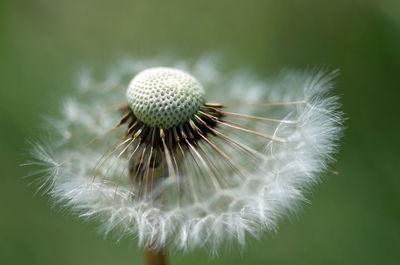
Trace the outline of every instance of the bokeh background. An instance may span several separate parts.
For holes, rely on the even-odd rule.
[[[278,234],[266,234],[259,240],[250,240],[245,251],[222,252],[219,257],[210,258],[206,251],[185,254],[175,253],[170,258],[171,264],[400,264],[400,145],[399,141],[400,27],[400,1],[340,0],[257,1],[213,0],[190,1],[116,0],[111,1],[91,0],[0,0],[0,7],[0,211],[0,264],[28,264],[33,265],[62,264],[142,264],[143,257],[134,240],[124,240],[117,244],[96,233],[96,224],[83,222],[51,205],[46,196],[34,196],[35,187],[28,186],[30,180],[24,179],[29,169],[18,166],[24,161],[25,138],[37,136],[41,115],[57,111],[59,102],[73,89],[77,70],[84,64],[100,71],[108,69],[122,56],[156,57],[161,54],[173,54],[181,59],[194,58],[211,51],[222,55],[225,64],[234,69],[249,67],[260,77],[273,76],[282,68],[304,69],[309,66],[325,65],[342,70],[334,93],[342,95],[343,110],[347,116],[345,137],[336,163],[330,167],[340,175],[328,173],[308,197],[313,201],[291,219],[282,220]]]

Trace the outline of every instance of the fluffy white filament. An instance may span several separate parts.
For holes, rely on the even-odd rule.
[[[222,242],[237,242],[244,246],[246,234],[255,236],[264,230],[274,230],[279,218],[295,210],[302,200],[304,191],[314,183],[335,150],[341,130],[342,115],[338,110],[337,97],[329,95],[335,73],[320,71],[297,72],[286,71],[273,81],[260,81],[249,73],[237,72],[230,76],[221,73],[214,61],[204,58],[190,66],[180,63],[168,66],[180,68],[195,76],[205,88],[207,101],[227,103],[226,120],[247,129],[269,135],[271,139],[255,135],[221,124],[215,126],[216,134],[207,136],[214,146],[202,140],[197,150],[208,163],[218,169],[217,173],[210,173],[194,151],[187,153],[185,158],[177,162],[187,169],[179,175],[166,178],[152,192],[151,198],[164,198],[158,202],[132,199],[137,195],[127,176],[128,158],[120,153],[125,143],[121,140],[126,128],[112,129],[122,117],[112,108],[124,102],[125,91],[130,79],[141,70],[159,65],[161,61],[125,61],[114,68],[104,81],[96,82],[87,73],[82,76],[76,94],[64,103],[61,115],[48,121],[56,133],[51,148],[37,145],[32,150],[35,160],[31,163],[46,167],[37,173],[47,175],[48,191],[53,199],[83,217],[99,219],[104,232],[122,237],[132,235],[137,236],[140,245],[158,248],[168,246],[186,250],[206,246],[216,251]],[[249,116],[234,115],[238,112]],[[267,118],[257,120],[254,116]],[[224,155],[213,146],[223,150]],[[237,145],[227,139],[233,139]]]

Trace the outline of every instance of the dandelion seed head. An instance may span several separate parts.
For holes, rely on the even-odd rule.
[[[258,237],[262,231],[275,231],[280,218],[297,210],[302,201],[306,200],[306,192],[318,179],[336,150],[342,127],[342,115],[339,110],[338,97],[329,95],[336,72],[316,71],[286,71],[276,78],[264,81],[242,71],[228,75],[219,70],[218,62],[201,58],[194,65],[168,62],[171,67],[184,67],[186,72],[172,68],[153,67],[158,64],[167,64],[158,60],[124,61],[122,65],[116,66],[102,83],[88,76],[75,97],[68,99],[59,118],[50,120],[56,130],[53,147],[35,145],[31,164],[46,167],[32,174],[45,174],[46,190],[53,199],[84,218],[100,220],[103,233],[114,235],[118,238],[129,236],[137,237],[140,246],[156,248],[175,248],[183,250],[205,247],[214,252],[224,243],[237,243],[245,245],[247,235]],[[203,93],[203,87],[195,77],[199,78],[208,93]],[[120,111],[110,111],[117,103]],[[216,103],[205,102],[205,96],[211,100]],[[181,110],[179,104],[187,106]]]
[[[146,124],[153,127],[156,126],[164,129],[168,129],[188,121],[204,102],[204,90],[200,83],[191,75],[181,70],[171,68],[159,67],[144,70],[135,76],[131,82],[127,90],[126,95],[128,103],[136,117]]]

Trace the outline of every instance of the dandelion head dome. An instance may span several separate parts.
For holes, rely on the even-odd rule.
[[[156,126],[161,128],[166,129],[176,126],[185,122],[198,111],[199,107],[204,103],[204,91],[200,83],[191,75],[180,70],[169,68],[157,67],[144,70],[134,77],[127,90],[126,95],[129,105],[135,115],[144,123],[152,127]]]

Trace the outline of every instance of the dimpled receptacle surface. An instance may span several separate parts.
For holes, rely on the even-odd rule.
[[[158,127],[164,129],[168,129],[188,121],[198,110],[204,103],[204,91],[202,86],[194,77],[189,74],[177,69],[161,67],[157,67],[144,70],[135,76],[131,82],[127,90],[126,95],[129,105],[135,116],[141,121],[147,125],[153,127]]]

